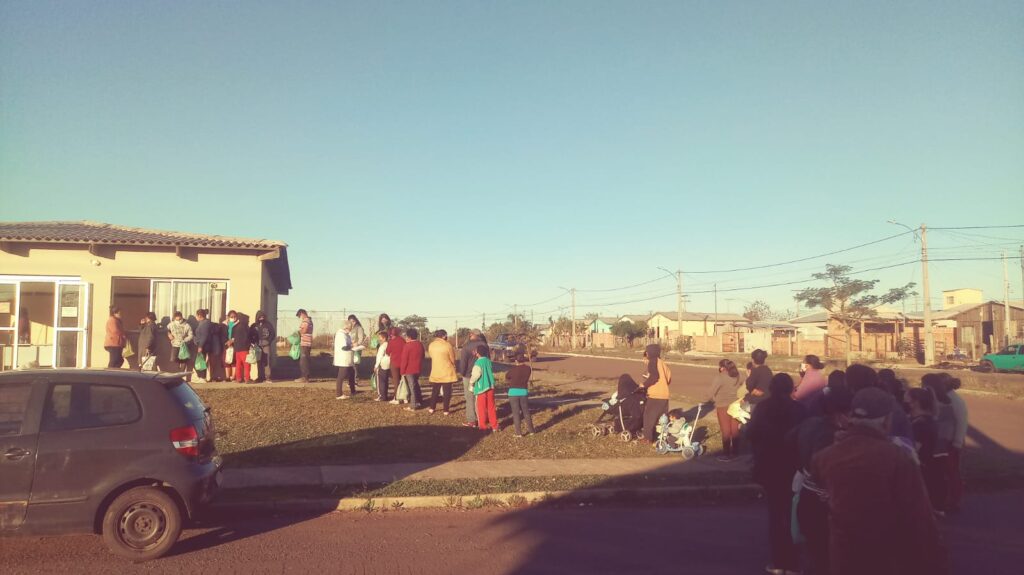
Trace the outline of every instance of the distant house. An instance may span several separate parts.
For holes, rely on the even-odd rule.
[[[954,334],[954,345],[973,359],[978,359],[983,354],[1000,348],[1006,345],[1005,339],[1006,327],[1004,302],[1000,301],[983,302],[962,304],[933,313],[933,323],[951,329]],[[1010,311],[1010,336],[1012,341],[1020,341],[1024,334],[1024,302],[1010,301],[1009,305]],[[923,317],[919,311],[909,315],[919,320]]]
[[[624,315],[619,317],[616,323],[627,321],[635,324],[640,323],[647,322],[651,317],[647,315]]]
[[[739,315],[727,313],[683,312],[682,317],[682,334],[679,333],[679,315],[675,312],[657,312],[649,318],[648,325],[653,331],[655,337],[672,341],[681,335],[694,337],[699,336],[711,336],[722,333],[728,325],[731,331],[735,331],[735,326],[751,324],[748,319]]]
[[[36,365],[43,367],[104,367],[109,362],[103,346],[109,305],[119,306],[130,341],[135,344],[140,319],[148,310],[156,313],[158,321],[168,321],[176,310],[188,317],[201,308],[211,310],[212,320],[217,321],[231,308],[252,317],[260,309],[271,319],[277,316],[277,297],[288,293],[291,283],[286,244],[280,241],[163,231],[84,221],[62,222],[0,222],[0,370]]]
[[[611,329],[617,322],[617,318],[611,317],[600,317],[595,319],[589,324],[587,328],[590,333],[611,333]]]
[[[850,336],[850,349],[853,357],[876,358],[897,358],[904,344],[907,348],[902,352],[912,355],[916,349],[923,349],[923,322],[899,311],[883,307],[878,309],[876,315],[856,325]],[[796,327],[795,353],[799,355],[812,354],[824,357],[843,357],[846,353],[847,333],[842,323],[826,311],[817,311],[792,319],[788,323]],[[936,329],[936,353],[943,353],[946,348],[947,336],[941,329]]]
[[[982,290],[974,288],[957,288],[959,289],[945,290],[942,293],[943,309],[945,310],[967,304],[979,304],[983,303],[983,294]]]

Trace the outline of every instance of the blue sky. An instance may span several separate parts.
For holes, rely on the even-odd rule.
[[[287,240],[295,288],[282,307],[382,310],[433,317],[501,312],[515,304],[542,314],[569,303],[557,286],[602,290],[658,278],[657,266],[685,270],[688,292],[798,281],[830,262],[870,268],[912,260],[917,248],[909,236],[820,260],[757,272],[689,275],[693,271],[754,266],[830,251],[899,233],[886,219],[933,226],[1018,224],[1024,177],[1024,6],[1019,2],[584,2],[7,2],[0,4],[0,220],[83,219],[167,229]],[[630,290],[579,293],[580,314],[675,309],[674,297],[612,305],[672,293],[675,283],[668,279]],[[991,257],[1024,241],[1024,229],[930,233],[936,252],[955,257]],[[1001,262],[935,262],[932,291],[974,285],[995,299],[1003,291]],[[719,294],[719,310],[741,311],[745,300],[765,299],[777,307],[792,307],[791,286]],[[886,287],[920,279],[918,265],[865,273]],[[693,293],[688,308],[712,310],[711,293]],[[1020,297],[1020,267],[1010,262],[1014,297]]]

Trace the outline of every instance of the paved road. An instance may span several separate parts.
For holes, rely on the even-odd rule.
[[[759,504],[715,507],[638,507],[534,508],[516,511],[411,511],[365,514],[361,512],[336,513],[320,516],[297,516],[215,518],[208,526],[187,531],[171,557],[134,567],[108,554],[98,537],[85,535],[45,538],[0,539],[0,572],[9,575],[25,573],[377,573],[390,575],[481,572],[498,574],[569,573],[665,573],[736,574],[760,572],[766,558],[765,511]],[[1018,574],[1024,561],[1024,522],[1019,521],[1024,491],[971,496],[963,514],[944,522],[956,573]]]
[[[969,434],[968,448],[979,448],[994,452],[998,451],[1024,457],[1024,401],[1007,399],[996,395],[970,393],[966,391],[963,395],[968,406],[971,428]],[[535,364],[537,370],[549,370],[580,375],[589,378],[616,378],[623,373],[628,373],[638,380],[643,368],[642,362],[627,359],[562,356],[548,355]],[[706,399],[707,389],[715,373],[715,368],[680,365],[673,365],[669,362],[673,375],[672,396],[676,403],[688,407],[693,405],[694,401]],[[592,384],[595,389],[605,387],[605,391],[611,392],[604,383]]]

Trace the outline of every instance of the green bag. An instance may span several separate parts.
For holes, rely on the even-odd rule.
[[[200,353],[196,355],[194,367],[195,367],[195,370],[200,371],[206,370],[208,367],[207,362],[204,355]]]
[[[371,376],[370,380],[371,388],[374,392],[378,390],[377,383],[377,376],[376,369],[375,371]]]
[[[184,361],[190,359],[191,355],[189,350],[187,344],[183,344],[179,347],[178,358],[179,360]]]
[[[301,354],[301,350],[300,345],[296,343],[297,344],[293,344],[290,350],[289,355],[293,360],[298,360]]]
[[[290,335],[287,339],[288,343],[294,346],[300,345],[301,341],[301,337],[298,332],[294,332],[294,333]]]

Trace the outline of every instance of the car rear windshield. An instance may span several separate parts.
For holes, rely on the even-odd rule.
[[[205,413],[206,407],[198,396],[190,386],[184,382],[171,385],[168,390],[173,397],[185,408],[189,415],[194,420],[198,420],[203,418]]]

